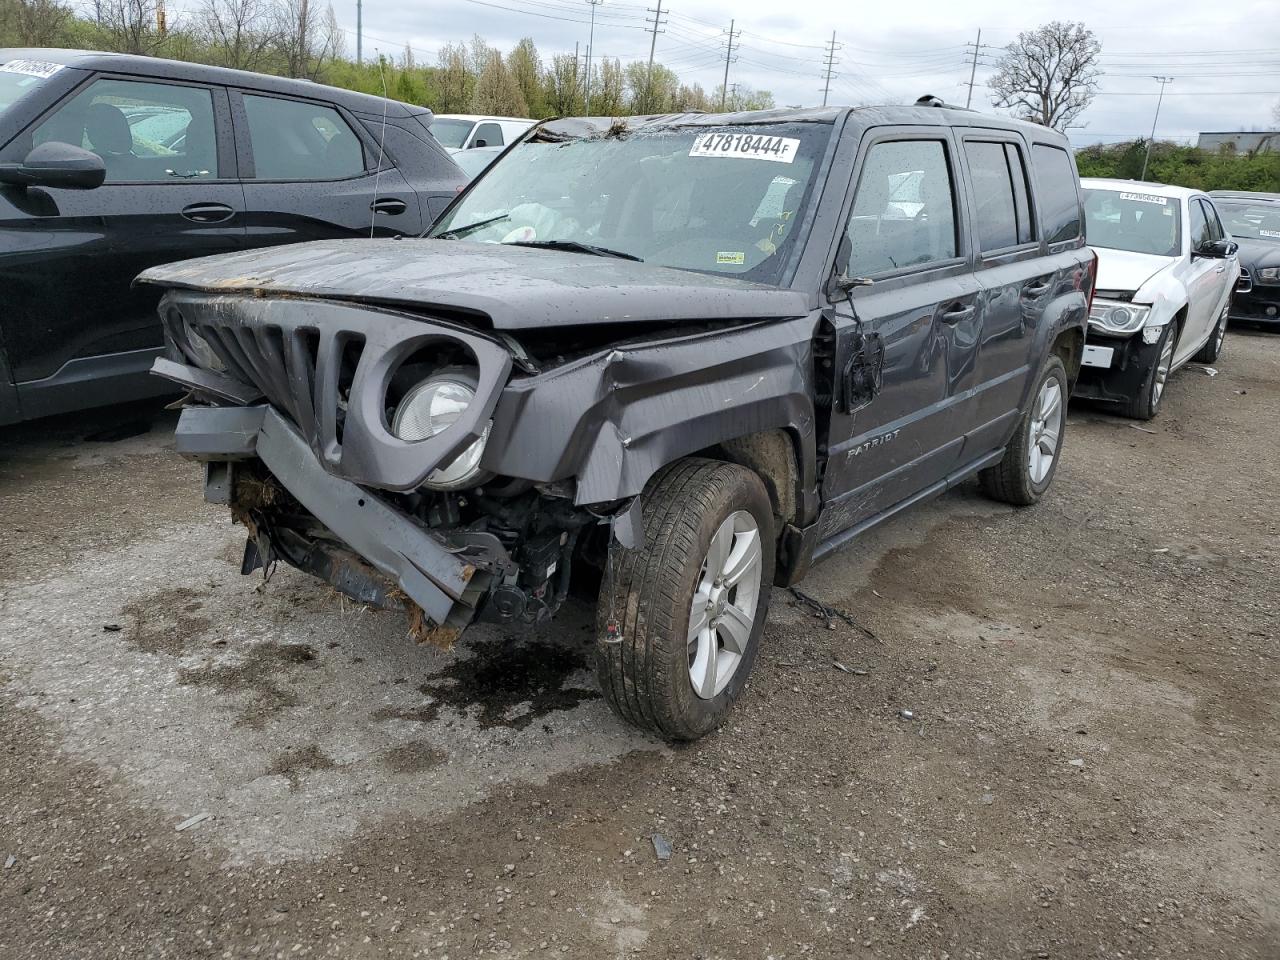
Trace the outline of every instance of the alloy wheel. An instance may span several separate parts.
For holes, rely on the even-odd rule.
[[[1050,378],[1045,381],[1035,402],[1030,425],[1030,447],[1028,468],[1032,482],[1038,484],[1043,482],[1052,468],[1061,434],[1063,415],[1063,391],[1057,378]]]
[[[688,634],[689,676],[694,691],[701,699],[712,699],[724,690],[736,672],[747,649],[754,625],[761,590],[762,546],[758,524],[748,511],[738,510],[721,523],[711,541],[692,600]]]

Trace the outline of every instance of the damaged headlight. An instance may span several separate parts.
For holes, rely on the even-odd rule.
[[[441,433],[457,422],[475,399],[475,384],[467,374],[450,372],[433,376],[410,390],[396,408],[392,422],[392,431],[399,439],[412,442],[427,439]],[[482,435],[452,461],[437,468],[426,479],[423,485],[438,490],[451,490],[473,485],[481,478],[480,461],[492,423],[485,425]]]
[[[1089,313],[1089,324],[1105,332],[1120,334],[1127,334],[1135,332],[1143,326],[1150,312],[1150,307],[1095,298]]]

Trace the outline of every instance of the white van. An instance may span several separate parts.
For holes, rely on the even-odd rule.
[[[534,124],[535,120],[524,118],[494,117],[475,115],[460,115],[436,114],[430,125],[430,132],[440,144],[451,151],[483,147],[505,146]]]

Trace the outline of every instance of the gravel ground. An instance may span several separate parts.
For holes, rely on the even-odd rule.
[[[532,634],[478,627],[450,654],[412,644],[400,617],[354,609],[322,585],[285,569],[268,582],[238,576],[241,533],[200,498],[197,470],[169,452],[173,417],[138,408],[0,431],[0,906],[0,955],[6,958],[213,957],[608,957],[767,958],[1280,957],[1280,716],[1277,662],[1280,517],[1280,337],[1235,331],[1214,378],[1191,366],[1173,378],[1161,417],[1142,426],[1075,404],[1056,486],[1037,508],[1017,512],[962,489],[884,526],[814,572],[802,589],[857,616],[876,640],[838,622],[833,630],[778,595],[748,695],[721,733],[673,750],[619,725],[602,704],[586,663],[590,611],[572,605],[552,627]],[[668,862],[655,857],[655,834],[675,849]]]

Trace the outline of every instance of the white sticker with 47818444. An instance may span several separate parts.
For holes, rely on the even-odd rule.
[[[756,134],[712,132],[698,135],[689,153],[689,157],[726,157],[765,160],[790,164],[794,161],[800,142],[798,138],[781,137]]]

